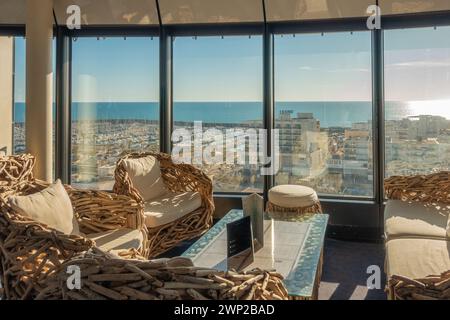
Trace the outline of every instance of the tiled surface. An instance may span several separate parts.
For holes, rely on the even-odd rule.
[[[328,223],[328,215],[318,214],[310,218],[310,229],[304,243],[302,251],[298,261],[295,272],[289,274],[289,275],[285,280],[285,284],[290,294],[301,297],[312,297],[314,286],[316,279],[316,273],[321,254],[323,250],[326,227]]]
[[[315,215],[303,222],[265,221],[265,248],[255,253],[255,261],[246,269],[260,268],[269,270],[274,269],[285,276],[285,284],[291,296],[312,297],[317,267],[323,247],[323,242],[328,220],[328,215]],[[242,217],[242,211],[235,210],[229,213],[207,233],[191,246],[183,255],[192,259],[195,265],[226,270],[226,224]]]

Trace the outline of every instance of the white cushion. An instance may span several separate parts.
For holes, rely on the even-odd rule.
[[[447,226],[450,208],[449,205],[442,204],[434,206],[419,202],[409,202],[397,200],[389,200],[386,205],[384,214],[385,216],[385,230],[386,238],[407,237],[416,237],[446,239],[447,235]]]
[[[79,235],[79,225],[74,215],[72,204],[67,192],[59,179],[56,182],[40,192],[26,196],[13,196],[8,199],[10,206],[16,211],[24,216],[31,218],[35,221],[46,225],[63,233],[68,235],[72,234]]]
[[[123,165],[130,177],[134,187],[138,190],[145,202],[156,198],[168,192],[162,177],[161,174],[159,161],[153,156],[144,157],[135,159],[126,159],[123,161]]]
[[[142,246],[143,242],[143,235],[140,230],[126,229],[117,229],[119,230],[114,230],[100,233],[96,233],[87,235],[88,238],[95,241],[96,245],[101,249],[105,251],[119,251],[133,249],[139,250]]]
[[[172,222],[200,208],[202,204],[201,198],[199,192],[188,192],[184,193],[168,193],[150,202],[147,202],[145,206],[145,222],[148,227],[152,228],[164,225]]]
[[[268,197],[270,202],[275,205],[281,207],[285,208],[289,208],[308,207],[313,205],[318,201],[318,197],[316,192],[311,188],[305,186],[295,185],[280,185],[273,188],[269,191]]]
[[[422,278],[431,275],[439,275],[444,272],[450,270],[450,242],[445,240],[412,238],[400,238],[391,240],[386,243],[386,257],[385,270],[389,278],[393,275],[399,275],[408,277],[413,279]]]

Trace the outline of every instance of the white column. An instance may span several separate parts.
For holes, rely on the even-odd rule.
[[[53,81],[52,58],[53,16],[53,0],[27,0],[26,37],[26,143],[27,151],[37,158],[35,173],[36,178],[48,181],[52,180],[53,153],[52,146],[52,113]]]
[[[13,37],[0,37],[0,116],[0,155],[8,155],[12,153],[12,124],[13,118],[12,114],[13,106],[13,54],[14,56],[13,47]]]

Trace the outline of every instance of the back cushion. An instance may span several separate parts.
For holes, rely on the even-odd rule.
[[[147,201],[154,199],[168,192],[168,190],[161,175],[160,165],[156,158],[152,156],[147,156],[142,158],[132,159],[127,159],[123,161],[123,166],[128,173],[134,186],[139,192],[143,199]]]
[[[68,235],[72,234],[76,235],[80,235],[79,226],[78,222],[75,218],[71,201],[67,193],[60,180],[57,180],[56,182],[40,192],[26,196],[13,196],[8,199],[10,206],[17,212],[35,221],[46,225]]]

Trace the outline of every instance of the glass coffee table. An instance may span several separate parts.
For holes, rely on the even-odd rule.
[[[264,247],[255,252],[253,263],[243,270],[250,270],[256,268],[268,270],[275,270],[285,277],[284,283],[291,299],[300,300],[317,300],[322,269],[324,240],[329,216],[325,214],[316,214],[300,222],[269,220],[264,220]],[[232,210],[188,249],[182,256],[192,259],[196,266],[227,270],[227,238],[226,225],[243,217],[243,210]]]

